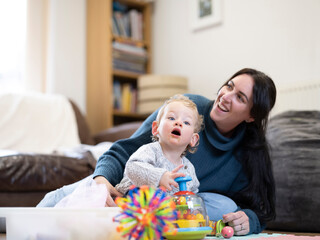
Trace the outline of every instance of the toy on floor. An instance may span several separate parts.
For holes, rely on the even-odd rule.
[[[165,233],[164,235],[167,239],[172,240],[181,239],[186,240],[190,239],[191,240],[202,239],[213,230],[209,225],[208,215],[207,215],[205,206],[203,200],[192,192],[187,191],[186,182],[191,180],[191,177],[180,177],[175,179],[176,182],[178,182],[180,191],[174,194],[172,198],[175,203],[177,212],[177,217],[175,221],[173,221],[176,227],[177,233],[173,234],[169,232]]]
[[[152,187],[144,186],[137,188],[133,186],[129,191],[126,198],[116,198],[115,203],[123,210],[120,214],[114,217],[114,221],[119,222],[119,226],[117,227],[117,231],[120,232],[123,237],[129,237],[129,240],[133,238],[137,240],[142,239],[148,240],[161,239],[163,234],[170,231],[173,236],[176,232],[173,221],[177,219],[177,214],[175,210],[175,205],[170,196],[166,196],[165,190],[160,188],[156,190]]]
[[[215,222],[213,221],[209,221],[209,225],[212,229],[212,233],[211,231],[210,235],[215,235],[217,237],[231,238],[234,234],[234,231],[232,227],[224,225],[226,224],[221,220],[219,220]]]
[[[232,237],[234,233],[234,232],[233,228],[229,226],[226,226],[222,229],[221,234],[224,238],[228,238],[227,239]]]

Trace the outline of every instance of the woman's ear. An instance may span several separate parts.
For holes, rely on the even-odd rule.
[[[192,147],[196,146],[196,145],[199,140],[199,134],[198,133],[194,133],[192,137],[189,145]]]
[[[250,123],[254,121],[255,119],[252,117],[250,117],[246,120],[244,120],[248,123]]]
[[[158,122],[157,121],[153,121],[152,126],[152,135],[155,136],[159,133],[158,130]]]

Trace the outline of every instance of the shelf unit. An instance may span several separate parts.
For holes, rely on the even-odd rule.
[[[135,41],[129,38],[113,36],[112,31],[113,0],[87,0],[87,77],[86,110],[87,120],[93,134],[121,123],[132,121],[143,120],[147,116],[135,113],[118,111],[113,109],[113,82],[115,78],[122,83],[130,82],[137,85],[137,80],[140,74],[124,71],[114,70],[112,60],[112,45],[113,41],[132,43],[144,47],[148,54],[148,59],[146,65],[146,73],[151,73],[151,3],[137,0],[126,0],[116,1],[127,6],[131,9],[136,9],[143,14],[143,33],[144,39],[141,41]]]

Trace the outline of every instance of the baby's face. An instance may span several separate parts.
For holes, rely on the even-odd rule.
[[[160,120],[160,123],[158,127],[158,134],[160,142],[164,142],[168,144],[172,144],[186,147],[191,142],[194,135],[195,126],[196,122],[196,112],[191,108],[186,106],[181,102],[173,102],[168,104],[164,110],[163,116]]]

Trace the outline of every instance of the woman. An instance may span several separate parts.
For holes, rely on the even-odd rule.
[[[210,219],[220,218],[234,228],[235,235],[244,235],[252,233],[258,233],[262,231],[266,223],[275,217],[275,188],[271,165],[265,133],[269,114],[275,103],[276,95],[276,89],[272,79],[260,71],[246,68],[235,73],[219,90],[217,99],[213,101],[198,95],[186,95],[197,104],[199,114],[204,115],[204,129],[199,133],[200,141],[197,152],[186,156],[195,167],[197,176],[200,182],[199,195],[204,198]],[[115,206],[112,197],[122,195],[115,190],[114,186],[121,181],[125,165],[131,154],[137,150],[140,146],[151,142],[151,126],[156,117],[157,111],[147,118],[139,129],[128,139],[121,140],[114,143],[110,149],[101,156],[97,164],[93,177],[97,183],[102,183],[106,184],[111,196],[108,196],[106,205]]]

